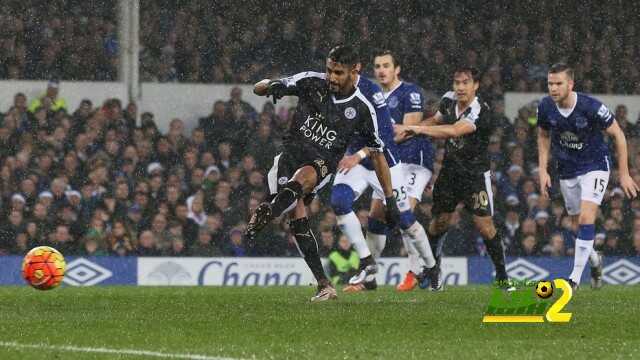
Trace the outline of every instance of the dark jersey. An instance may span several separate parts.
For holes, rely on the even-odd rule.
[[[288,95],[299,97],[294,119],[283,141],[284,151],[299,158],[320,159],[327,161],[330,170],[334,171],[338,161],[344,154],[348,144],[352,141],[355,136],[363,140],[363,145],[375,151],[384,151],[385,145],[379,135],[378,128],[378,118],[381,106],[386,106],[382,93],[376,98],[375,94],[364,94],[358,86],[353,93],[344,99],[337,99],[330,93],[324,74],[310,71],[297,74],[280,80],[286,87]]]
[[[602,131],[607,129],[614,122],[614,117],[606,106],[596,99],[581,93],[577,93],[576,103],[573,109],[561,110],[549,96],[543,98],[538,107],[538,114],[537,125],[550,132],[553,157],[557,160],[559,174],[561,179],[571,179],[588,172],[598,170],[609,171],[609,152],[603,137]]]
[[[493,129],[492,118],[490,111],[489,106],[477,97],[472,101],[470,105],[463,113],[459,113],[457,106],[457,95],[453,92],[447,92],[442,98],[440,103],[439,112],[443,124],[453,124],[459,120],[470,121],[475,127],[475,131],[461,137],[447,139],[445,145],[445,154],[443,162],[443,167],[452,168],[462,171],[476,173],[484,173],[490,169],[490,163],[488,153],[489,138]]]

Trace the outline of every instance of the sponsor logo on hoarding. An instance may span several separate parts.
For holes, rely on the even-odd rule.
[[[70,285],[77,286],[90,286],[95,285],[113,276],[113,273],[109,270],[84,258],[78,258],[68,263],[63,282],[64,282]]]
[[[543,268],[521,258],[520,258],[506,265],[506,269],[509,276],[514,279],[523,280],[542,280],[549,277],[549,272]]]
[[[625,259],[622,259],[607,266],[603,269],[603,280],[608,283],[613,284],[618,284],[631,285],[640,283],[640,267]]]

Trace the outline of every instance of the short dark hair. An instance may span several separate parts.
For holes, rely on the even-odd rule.
[[[329,53],[328,58],[337,63],[345,65],[354,65],[360,62],[359,57],[357,51],[353,46],[347,45],[339,45],[331,49]]]
[[[566,72],[568,77],[571,79],[574,79],[574,70],[570,66],[565,63],[560,62],[562,63],[556,63],[554,64],[550,67],[548,72],[551,74],[551,73],[555,74],[556,73]]]
[[[465,73],[470,75],[471,76],[474,83],[480,81],[480,73],[478,69],[472,66],[465,65],[461,65],[456,67],[453,73],[454,77],[457,74],[461,73]]]
[[[388,55],[392,58],[392,62],[394,66],[395,67],[401,66],[396,55],[392,50],[386,49],[378,49],[378,50],[374,52],[374,60],[376,58],[375,57],[386,56]]]

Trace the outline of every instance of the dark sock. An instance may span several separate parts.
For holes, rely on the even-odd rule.
[[[272,211],[272,215],[274,218],[279,217],[282,213],[296,202],[303,194],[302,185],[296,181],[290,181],[284,186],[271,202]]]
[[[484,239],[485,245],[494,265],[496,272],[496,280],[507,280],[507,274],[505,264],[505,260],[503,244],[503,240],[501,231],[497,231],[493,239],[489,240]]]
[[[294,233],[295,239],[307,265],[308,265],[319,285],[323,286],[329,283],[323,268],[318,252],[318,246],[314,235],[309,226],[308,218],[304,218],[293,220],[291,223],[291,227]]]
[[[436,260],[436,266],[439,266],[442,255],[442,249],[444,241],[446,237],[446,235],[445,237],[446,232],[438,235],[431,234],[429,231],[428,235],[429,239],[429,243],[433,254]]]
[[[360,269],[364,269],[367,266],[373,264],[375,264],[375,261],[372,255],[370,255],[368,256],[360,259]]]

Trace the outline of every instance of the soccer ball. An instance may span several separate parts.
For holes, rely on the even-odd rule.
[[[543,299],[547,299],[553,295],[553,287],[551,281],[539,281],[536,286],[536,292],[537,296]]]
[[[46,246],[39,246],[29,251],[24,258],[22,265],[22,275],[26,282],[33,287],[39,290],[49,290],[59,286],[64,276],[66,265],[63,255],[54,248]]]

